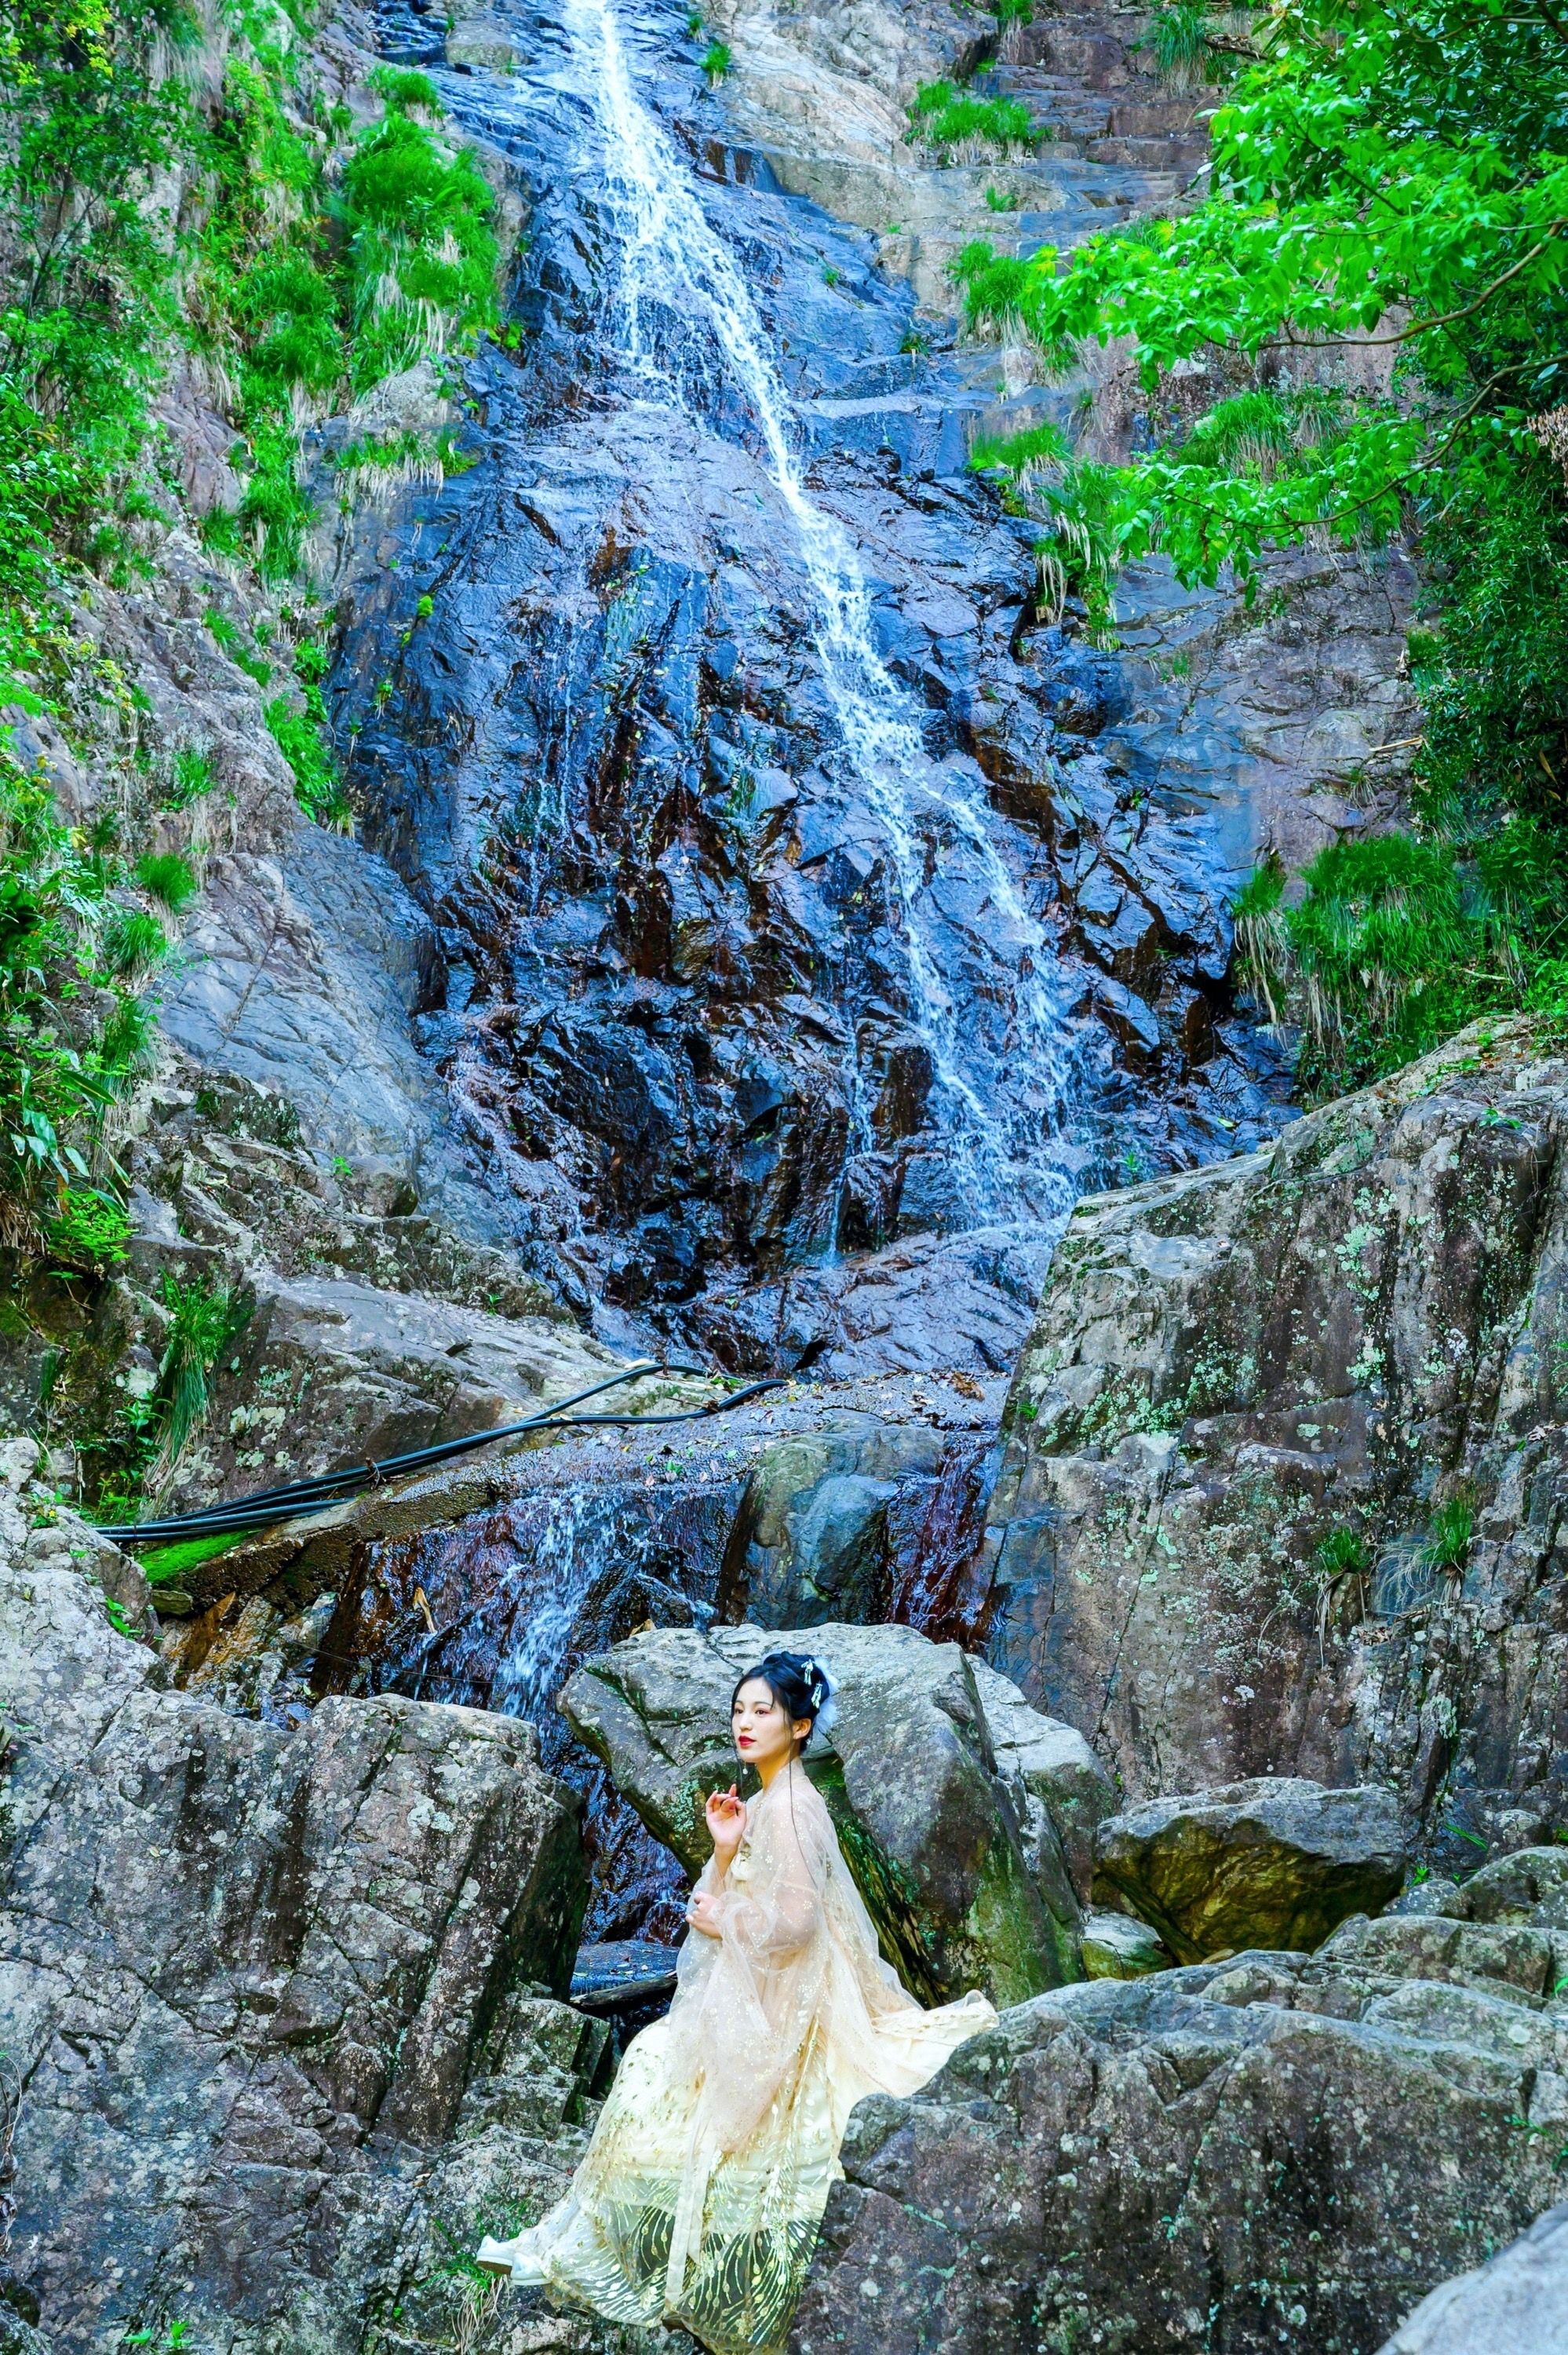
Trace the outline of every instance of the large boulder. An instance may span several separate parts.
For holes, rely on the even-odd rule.
[[[1127,1910],[1155,1928],[1179,1961],[1194,1962],[1255,1946],[1311,1951],[1351,1913],[1378,1912],[1399,1892],[1406,1868],[1398,1809],[1390,1793],[1372,1785],[1331,1792],[1306,1779],[1264,1779],[1149,1803],[1101,1823],[1096,1838],[1096,1900]]]
[[[394,1699],[326,1700],[299,1731],[231,1715],[197,1696],[170,1691],[157,1655],[115,1631],[91,1537],[28,1477],[31,1444],[10,1450],[0,1484],[0,1700],[7,1732],[0,2040],[24,2083],[16,2137],[17,2212],[8,2261],[42,2302],[42,2332],[58,2355],[99,2355],[177,2318],[231,2355],[349,2355],[395,2301],[440,2303],[452,2286],[450,2244],[559,2192],[605,2031],[553,1998],[568,1986],[584,1894],[576,1796],[541,1771],[533,1730],[514,1720]],[[448,2346],[454,2317],[444,2310],[433,2342]]]
[[[1387,2342],[1380,2355],[1568,2355],[1568,2204],[1559,2204],[1539,2218],[1531,2230],[1489,2262],[1431,2292]]]
[[[993,1611],[989,1655],[1038,1708],[1088,1728],[1131,1802],[1266,1774],[1389,1785],[1424,1835],[1434,1868],[1468,1870],[1479,1852],[1545,1841],[1568,1820],[1568,1786],[1553,1771],[1568,1643],[1561,1596],[1568,1553],[1568,1057],[1542,1028],[1522,1021],[1479,1027],[1398,1074],[1298,1121],[1270,1148],[1079,1202],[1010,1395],[986,1540]]]
[[[1561,2190],[1552,2160],[1568,2133],[1568,2009],[1542,2002],[1535,1960],[1506,1951],[1511,1932],[1442,1923],[1477,1943],[1435,1978],[1421,1921],[1348,1924],[1316,1955],[1256,1953],[1128,1982],[1098,1980],[1048,1993],[1008,2013],[911,2100],[874,2097],[854,2112],[790,2347],[808,2355],[1036,2355],[1039,2349],[1163,2350],[1173,2355],[1309,2355],[1376,2347],[1426,2291],[1523,2231]],[[1492,2341],[1473,2336],[1465,2355],[1493,2355]],[[1375,1955],[1363,1953],[1359,1932],[1380,1932]]]
[[[1038,1720],[1012,1688],[954,1645],[935,1645],[909,1628],[829,1625],[767,1632],[750,1625],[648,1631],[585,1663],[562,1690],[560,1707],[648,1826],[694,1874],[710,1851],[702,1812],[705,1795],[737,1774],[729,1732],[730,1695],[738,1676],[770,1648],[813,1652],[840,1687],[833,1727],[815,1737],[805,1763],[832,1811],[846,1855],[877,1923],[885,1952],[913,1992],[933,2002],[980,1986],[1003,2005],[1077,1977],[1079,1910],[1050,1805],[1060,1787],[1081,1815],[1100,1778],[1083,1738]]]

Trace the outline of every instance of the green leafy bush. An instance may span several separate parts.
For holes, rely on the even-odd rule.
[[[1188,584],[1234,578],[1252,597],[1265,550],[1310,539],[1359,553],[1407,526],[1420,538],[1429,602],[1410,660],[1425,718],[1411,782],[1411,826],[1383,847],[1349,843],[1308,870],[1300,906],[1286,905],[1282,877],[1256,883],[1237,912],[1243,967],[1303,1033],[1303,1076],[1312,1092],[1385,1070],[1481,1012],[1523,1005],[1559,1018],[1568,894],[1568,50],[1555,15],[1512,16],[1449,0],[1298,0],[1253,41],[1219,9],[1162,9],[1150,30],[1157,57],[1171,72],[1235,71],[1228,101],[1213,114],[1211,194],[1175,219],[1146,221],[1022,261],[977,240],[954,264],[971,332],[1033,341],[1046,368],[1072,366],[1086,342],[1124,346],[1142,384],[1151,431],[1146,451],[1085,485],[1071,526],[1108,566],[1162,551]],[[1335,368],[1346,389],[1317,383]]]
[[[61,1237],[60,1250],[86,1237],[95,1217],[90,1198],[105,1189],[96,1171],[103,1115],[123,1092],[144,1050],[147,1013],[133,985],[157,954],[149,935],[133,931],[138,921],[163,940],[160,927],[120,897],[128,879],[108,835],[84,840],[60,824],[48,788],[0,752],[0,1243],[34,1247],[51,1226]]]
[[[79,1185],[65,1187],[54,1213],[45,1222],[45,1241],[48,1256],[54,1263],[98,1277],[127,1260],[130,1223],[122,1203],[107,1189]]]
[[[708,80],[710,87],[715,87],[731,70],[733,64],[733,54],[729,47],[721,40],[714,39],[710,43],[701,61],[701,69]]]
[[[1002,441],[981,439],[971,448],[970,465],[980,471],[998,471],[1009,479],[1014,509],[1036,516],[1047,528],[1034,548],[1041,566],[1043,618],[1059,623],[1071,597],[1082,602],[1086,633],[1096,644],[1113,645],[1115,629],[1114,580],[1120,559],[1121,480],[1118,469],[1075,456],[1062,428],[1047,421]]]

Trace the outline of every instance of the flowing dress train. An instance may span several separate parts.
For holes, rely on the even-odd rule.
[[[624,2323],[679,2322],[715,2355],[754,2355],[781,2348],[810,2261],[851,2108],[871,2092],[908,2094],[926,2083],[961,2043],[995,2022],[993,2007],[979,1993],[931,2011],[921,2009],[880,1957],[871,1919],[842,1859],[826,1806],[794,1762],[748,1807],[744,1840],[721,1884],[710,1861],[697,1886],[718,1894],[721,1938],[693,1932],[680,1951],[677,1991],[668,2015],[632,2040],[566,2199],[513,2242],[483,2244],[482,2262],[510,2264],[514,2283],[543,2285],[553,2297]]]

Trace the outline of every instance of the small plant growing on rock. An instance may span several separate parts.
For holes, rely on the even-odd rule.
[[[210,1372],[249,1318],[250,1309],[231,1288],[182,1281],[172,1276],[164,1279],[162,1304],[170,1312],[171,1325],[154,1395],[160,1412],[159,1475],[165,1478],[207,1410]]]
[[[1017,100],[976,98],[957,89],[950,81],[940,80],[920,87],[908,110],[909,123],[905,140],[922,148],[941,165],[1027,157],[1048,133],[1044,126],[1034,123],[1026,105]]]
[[[178,914],[198,892],[197,879],[188,860],[178,852],[148,855],[139,861],[135,870],[137,882],[148,896],[175,914]]]
[[[707,80],[710,90],[715,89],[730,71],[733,64],[733,54],[729,47],[721,40],[714,39],[710,43],[701,61],[701,69]]]
[[[163,806],[176,810],[185,808],[215,789],[217,780],[212,755],[208,751],[194,746],[178,748],[173,757],[170,783],[163,797]]]
[[[837,266],[824,263],[821,274],[824,284],[831,288],[836,288],[842,281],[843,273]]]
[[[694,7],[688,10],[685,22],[686,36],[693,39],[700,37],[705,28],[705,18],[701,10]]]
[[[97,1188],[77,1186],[65,1189],[57,1214],[48,1221],[45,1231],[49,1258],[55,1265],[98,1276],[127,1260],[130,1224],[124,1209],[112,1194]]]
[[[1033,20],[1033,0],[996,0],[995,13],[999,28],[1001,55],[1011,63],[1019,63],[1022,55],[1022,35]]]
[[[1448,1501],[1433,1515],[1427,1536],[1416,1557],[1424,1569],[1439,1575],[1457,1575],[1463,1571],[1473,1540],[1475,1522],[1474,1505],[1470,1498],[1462,1495]]]
[[[1022,200],[1020,193],[1015,190],[1003,191],[993,186],[988,186],[984,198],[987,208],[996,214],[1008,214],[1019,210]]]

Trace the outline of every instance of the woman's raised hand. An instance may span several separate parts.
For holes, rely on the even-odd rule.
[[[739,1847],[747,1828],[747,1806],[737,1795],[733,1783],[728,1791],[710,1794],[705,1805],[705,1818],[716,1860],[726,1867]]]

